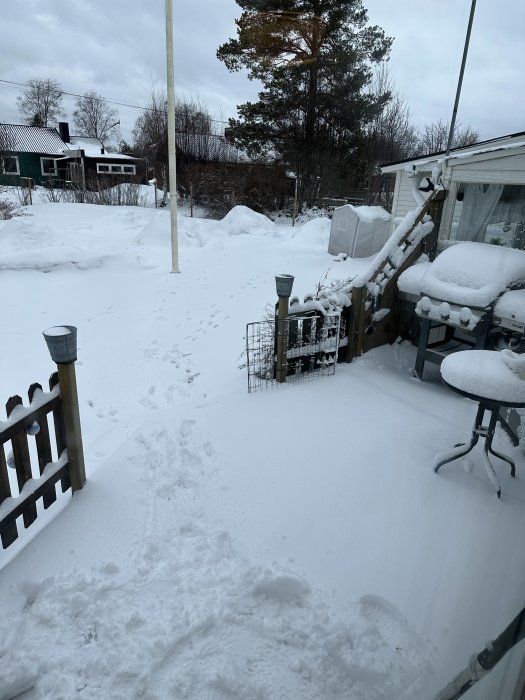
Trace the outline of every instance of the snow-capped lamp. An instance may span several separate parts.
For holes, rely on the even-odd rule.
[[[56,364],[64,364],[76,361],[77,357],[77,330],[76,326],[63,325],[50,327],[42,332],[52,359]]]
[[[281,274],[275,276],[275,279],[277,296],[282,297],[290,297],[293,288],[294,276],[289,274]]]
[[[277,346],[276,369],[275,375],[277,382],[281,383],[286,381],[287,369],[288,327],[287,319],[289,312],[289,298],[293,289],[294,276],[289,274],[281,274],[275,276],[276,290],[278,298],[277,311]]]
[[[72,492],[74,493],[82,488],[86,481],[86,477],[79,408],[79,404],[75,370],[75,362],[77,358],[77,327],[68,325],[52,326],[42,332],[52,359],[57,365],[58,383],[62,407],[64,430]]]

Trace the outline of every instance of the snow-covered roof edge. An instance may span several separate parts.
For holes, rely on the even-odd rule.
[[[447,158],[449,160],[453,160],[461,158],[466,158],[487,153],[503,150],[516,149],[521,147],[525,147],[525,132],[517,132],[517,133],[504,136],[452,150]],[[382,165],[380,170],[384,173],[396,172],[403,169],[408,165],[412,164],[418,166],[424,165],[428,163],[434,163],[445,158],[447,152],[441,151],[422,156],[411,158]]]
[[[137,161],[143,158],[126,154],[108,152],[99,139],[93,137],[71,136],[69,142],[64,141],[58,130],[54,127],[39,127],[22,124],[13,124],[0,122],[0,128],[4,129],[8,139],[13,141],[13,148],[8,149],[9,152],[18,153],[16,152],[43,154],[65,158],[70,157],[80,157],[80,150],[83,150],[86,158],[106,160],[128,160]],[[100,152],[104,149],[104,153]]]

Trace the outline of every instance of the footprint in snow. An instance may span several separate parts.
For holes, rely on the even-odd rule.
[[[416,666],[420,665],[422,660],[422,651],[428,645],[412,628],[407,620],[395,606],[379,596],[373,595],[367,595],[360,598],[361,612],[365,619],[376,626],[381,636],[389,646],[399,654],[405,657]]]

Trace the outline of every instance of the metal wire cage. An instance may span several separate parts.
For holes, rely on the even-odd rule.
[[[300,316],[290,316],[282,320],[268,320],[246,324],[246,345],[248,384],[248,392],[277,386],[276,376],[284,377],[285,382],[308,380],[321,376],[334,375],[337,359],[340,334],[340,314],[313,314]],[[285,335],[287,352],[281,356],[281,364],[278,365],[277,344],[277,337]]]

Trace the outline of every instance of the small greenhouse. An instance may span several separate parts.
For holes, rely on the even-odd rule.
[[[362,206],[356,207],[348,204],[335,209],[331,227],[328,252],[333,255],[344,253],[353,258],[362,258],[370,256],[378,252],[389,237],[389,230],[390,214],[380,206]]]

